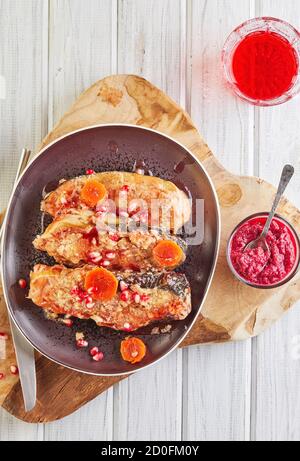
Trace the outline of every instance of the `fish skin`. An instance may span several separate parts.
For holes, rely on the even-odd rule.
[[[162,230],[156,229],[136,228],[138,229],[130,231],[118,232],[118,241],[111,240],[111,235],[109,230],[98,232],[97,228],[93,222],[91,212],[79,212],[62,216],[53,221],[46,229],[43,234],[39,235],[34,239],[33,244],[36,249],[46,252],[55,259],[57,263],[73,267],[89,263],[93,263],[97,264],[106,259],[106,254],[111,253],[109,259],[109,268],[113,270],[124,270],[132,268],[139,271],[153,268],[163,269],[153,257],[152,251],[156,244],[162,240],[172,240],[181,248],[182,252],[181,260],[175,266],[167,268],[171,270],[183,263],[185,259],[187,250],[187,246],[184,240],[177,236],[168,234]],[[88,238],[92,235],[95,238]]]
[[[140,274],[129,271],[115,274],[119,281],[123,280],[129,287],[130,299],[125,302],[120,300],[121,290],[110,300],[105,302],[93,300],[94,304],[93,308],[88,308],[83,300],[78,300],[71,292],[74,286],[83,287],[86,274],[95,267],[87,265],[80,268],[70,269],[60,266],[49,266],[38,264],[34,268],[30,275],[30,289],[28,297],[38,306],[46,310],[60,314],[66,314],[80,318],[91,318],[100,326],[104,326],[119,330],[133,331],[155,321],[166,320],[183,320],[191,312],[191,293],[189,283],[184,274],[173,272],[145,272]],[[139,302],[134,301],[133,294],[138,294],[140,298]],[[143,296],[149,297],[146,301],[142,301]]]

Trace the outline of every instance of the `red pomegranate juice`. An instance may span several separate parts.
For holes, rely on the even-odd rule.
[[[232,59],[232,70],[236,84],[240,91],[246,96],[254,100],[271,100],[281,96],[290,89],[297,75],[299,65],[297,56],[293,47],[286,38],[276,33],[268,31],[252,32],[240,41],[234,52]]]

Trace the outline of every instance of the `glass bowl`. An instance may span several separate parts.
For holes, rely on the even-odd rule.
[[[297,272],[299,268],[300,258],[300,240],[298,235],[296,231],[292,225],[285,219],[277,214],[273,218],[285,225],[289,230],[293,238],[294,243],[296,250],[296,257],[295,262],[291,270],[287,273],[285,277],[279,281],[273,284],[267,284],[269,285],[254,283],[246,279],[237,272],[232,263],[231,258],[231,246],[232,240],[238,229],[239,229],[246,223],[257,218],[267,218],[269,212],[258,212],[247,217],[238,224],[233,230],[228,240],[226,250],[226,256],[229,267],[234,276],[240,281],[247,285],[255,288],[264,289],[269,289],[278,287],[283,285],[292,279]]]
[[[225,78],[232,90],[241,98],[255,105],[262,106],[271,106],[280,104],[287,101],[299,93],[300,89],[300,33],[290,24],[282,20],[270,17],[261,17],[251,19],[241,24],[230,34],[225,42],[222,52],[222,62]],[[247,36],[252,33],[267,31],[276,33],[284,38],[293,46],[298,62],[298,72],[290,87],[285,93],[273,99],[253,99],[242,92],[238,87],[233,74],[232,67],[232,58],[238,44]]]

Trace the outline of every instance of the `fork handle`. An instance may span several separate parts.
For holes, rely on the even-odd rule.
[[[14,181],[14,186],[15,186],[20,176],[27,165],[29,160],[30,154],[31,156],[31,151],[25,148],[23,148],[21,154],[17,170]],[[3,232],[4,226],[5,217],[4,216],[0,227],[0,244],[1,242]]]
[[[279,202],[288,184],[294,173],[294,168],[292,165],[286,164],[283,168],[281,175],[280,181],[278,187],[277,192],[275,196],[271,210],[269,214],[261,235],[262,237],[266,237],[273,218]]]

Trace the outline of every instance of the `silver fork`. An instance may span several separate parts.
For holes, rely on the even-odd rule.
[[[36,374],[34,352],[33,348],[17,328],[12,319],[9,312],[9,319],[12,337],[14,345],[19,373],[23,397],[25,410],[27,412],[33,409],[36,403]],[[15,177],[14,186],[15,186],[20,176],[28,163],[31,152],[27,149],[22,149],[21,156]],[[0,230],[0,241],[1,243],[3,231],[5,224],[5,217]]]

